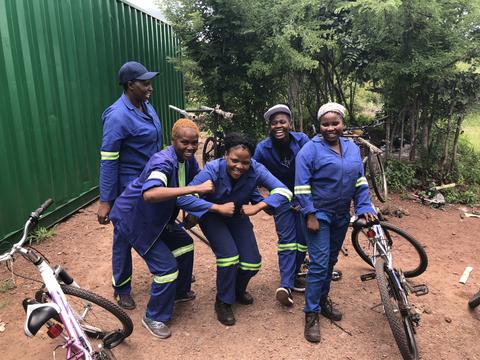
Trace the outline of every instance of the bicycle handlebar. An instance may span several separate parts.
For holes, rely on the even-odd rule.
[[[12,246],[11,250],[1,255],[0,256],[0,262],[11,260],[13,256],[22,246],[26,242],[28,234],[32,227],[36,225],[41,215],[53,202],[53,200],[49,198],[38,208],[33,212],[30,215],[27,221],[24,226],[23,234],[20,240]]]

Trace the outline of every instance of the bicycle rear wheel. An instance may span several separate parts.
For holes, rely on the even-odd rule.
[[[382,154],[375,154],[371,151],[369,151],[367,164],[368,162],[369,175],[373,189],[379,201],[386,202],[388,193],[387,183],[384,168],[384,163]]]
[[[419,359],[417,346],[414,334],[415,332],[411,321],[408,314],[404,313],[409,310],[402,311],[400,307],[402,302],[399,295],[400,292],[394,280],[390,276],[385,267],[385,263],[382,258],[378,258],[375,265],[375,271],[377,283],[379,290],[382,303],[388,322],[398,347],[404,359],[409,360]]]
[[[202,154],[202,159],[204,167],[206,163],[210,161],[215,159],[215,155],[217,150],[217,143],[215,138],[213,137],[208,137],[204,144]]]
[[[471,309],[473,309],[480,305],[480,291],[479,291],[469,300],[468,304]]]
[[[402,269],[404,276],[408,278],[417,276],[421,274],[427,269],[428,263],[428,257],[422,245],[411,235],[399,228],[387,222],[380,222],[391,248],[392,255],[398,268]],[[362,259],[368,264],[373,267],[372,257],[373,255],[373,249],[369,240],[366,234],[367,228],[353,229],[351,236],[352,244],[355,250]]]
[[[74,314],[81,327],[89,338],[102,340],[104,348],[110,349],[118,345],[133,332],[133,324],[131,319],[121,308],[102,297],[87,290],[67,285],[62,285],[61,287]],[[41,290],[36,296],[36,300],[42,302],[50,301],[48,292]]]

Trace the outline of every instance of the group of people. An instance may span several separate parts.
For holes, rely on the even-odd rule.
[[[328,297],[334,267],[348,227],[350,206],[353,199],[356,215],[370,220],[376,216],[371,203],[358,147],[352,142],[341,137],[344,124],[345,108],[338,103],[326,103],[318,111],[319,133],[310,140],[304,133],[291,131],[292,114],[287,105],[279,104],[268,109],[264,116],[270,127],[270,135],[256,146],[249,137],[241,133],[230,133],[225,138],[225,155],[210,162],[201,170],[194,156],[199,144],[199,128],[189,119],[178,119],[172,127],[172,144],[162,150],[162,135],[160,121],[149,101],[152,91],[152,79],[159,73],[149,71],[140,63],[132,61],[121,66],[118,76],[124,94],[103,113],[103,135],[101,151],[99,223],[106,224],[112,221],[114,226],[112,261],[114,296],[120,306],[132,310],[136,305],[131,295],[132,264],[131,247],[143,258],[153,276],[149,300],[142,321],[143,326],[154,336],[165,339],[172,334],[168,326],[175,302],[195,300],[195,293],[191,288],[194,253],[193,241],[183,226],[175,221],[180,208],[187,212],[189,219],[199,224],[215,255],[217,269],[215,309],[218,320],[224,325],[235,325],[232,304],[250,305],[255,300],[247,290],[249,280],[261,269],[261,258],[250,217],[263,210],[273,215],[278,238],[278,259],[280,274],[280,285],[275,293],[276,299],[286,307],[294,304],[293,291],[305,292],[305,338],[311,342],[320,342],[319,314],[337,321],[343,316]],[[298,275],[308,249],[309,266],[306,278]],[[265,197],[260,194],[259,187],[268,189],[269,194]]]

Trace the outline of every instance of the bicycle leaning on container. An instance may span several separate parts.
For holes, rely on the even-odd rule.
[[[353,222],[352,241],[353,246],[362,259],[375,268],[374,272],[360,276],[362,282],[376,278],[384,311],[396,342],[404,359],[420,359],[415,338],[415,327],[419,325],[420,316],[410,304],[408,300],[408,294],[413,293],[418,296],[428,294],[428,289],[426,285],[410,285],[405,278],[419,275],[427,269],[428,259],[424,249],[419,242],[406,232],[391,224],[382,221],[366,222],[362,217]],[[394,266],[392,253],[394,250],[406,268],[404,272],[400,267]]]
[[[110,349],[118,345],[133,332],[133,323],[127,314],[121,309],[103,297],[81,288],[61,266],[51,267],[45,258],[32,248],[25,244],[29,232],[37,225],[42,213],[53,203],[49,198],[43,205],[32,213],[25,224],[22,237],[17,243],[13,245],[10,251],[0,256],[0,262],[13,262],[16,254],[20,254],[28,261],[35,265],[43,280],[43,287],[36,292],[34,299],[29,298],[23,299],[23,306],[26,313],[24,328],[25,334],[30,337],[35,336],[42,327],[46,325],[48,337],[53,338],[61,337],[62,343],[53,350],[54,359],[57,349],[62,348],[66,350],[66,359],[104,360],[115,359]]]

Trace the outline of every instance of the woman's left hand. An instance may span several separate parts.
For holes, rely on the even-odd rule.
[[[254,205],[250,204],[246,204],[242,206],[241,210],[241,214],[247,216],[251,216],[255,215],[260,211],[262,210],[262,207],[258,205],[262,203],[259,203]]]

